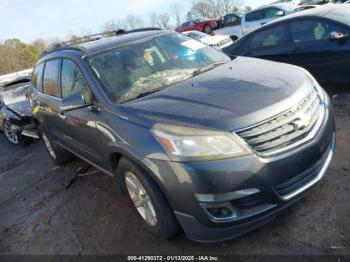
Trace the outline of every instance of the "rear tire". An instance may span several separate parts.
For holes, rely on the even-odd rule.
[[[204,32],[204,33],[209,34],[213,33],[211,32],[213,31],[211,26],[209,25],[205,25],[203,30]]]
[[[48,136],[44,133],[42,133],[42,139],[45,147],[50,157],[56,165],[63,165],[73,160],[74,159],[74,155],[60,146],[52,142],[52,140],[48,138]]]
[[[22,128],[16,124],[8,120],[4,120],[3,127],[3,129],[5,136],[9,142],[15,145],[20,145],[28,143],[32,141],[32,139],[28,137],[22,135],[21,132]],[[19,130],[14,130],[17,129]]]
[[[121,183],[121,188],[125,196],[127,196],[129,204],[136,213],[138,218],[147,229],[153,234],[164,239],[169,239],[178,233],[180,229],[179,223],[175,217],[173,211],[170,207],[166,199],[158,186],[147,173],[138,168],[136,165],[126,158],[122,158],[119,162],[117,173],[119,177],[117,178]]]

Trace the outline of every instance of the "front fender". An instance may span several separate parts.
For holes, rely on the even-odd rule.
[[[16,114],[10,110],[9,110],[5,107],[6,108],[2,108],[1,111],[2,116],[3,120],[9,121],[13,120],[17,121],[21,121],[21,118]]]

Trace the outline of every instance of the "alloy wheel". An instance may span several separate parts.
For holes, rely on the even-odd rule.
[[[6,121],[4,124],[4,132],[7,138],[10,142],[14,144],[18,144],[19,142],[18,136],[19,128],[18,126],[10,123],[11,122]]]
[[[131,172],[127,172],[125,176],[125,181],[128,192],[130,197],[136,208],[138,212],[141,216],[149,225],[154,226],[157,224],[157,216],[152,202],[146,190],[139,179],[136,176],[136,175]]]

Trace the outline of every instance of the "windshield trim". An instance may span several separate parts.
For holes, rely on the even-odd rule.
[[[109,47],[102,50],[97,50],[89,53],[87,56],[89,60],[95,56],[98,55],[106,53],[114,49],[137,44],[145,42],[153,39],[160,36],[172,34],[175,32],[165,31],[160,31],[161,33],[147,37],[135,40],[121,44],[113,45],[109,46]],[[88,63],[90,62],[88,61],[87,61]]]

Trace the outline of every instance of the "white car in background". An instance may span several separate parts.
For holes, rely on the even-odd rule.
[[[277,4],[272,4],[260,7],[249,12],[242,16],[240,24],[235,26],[226,27],[213,31],[217,35],[227,35],[231,37],[234,41],[240,38],[244,35],[258,28],[263,25],[267,24],[267,23],[298,11],[298,9],[300,6],[288,3],[279,3]]]
[[[225,48],[233,44],[233,40],[229,37],[231,36],[223,35],[209,35],[205,33],[197,31],[186,31],[188,32],[184,32],[183,34],[188,36],[205,44],[212,47],[219,49]]]
[[[293,4],[287,3],[282,3],[280,4],[274,4],[266,6],[263,6],[250,12],[246,14],[242,17],[241,27],[244,35],[272,21],[290,14],[296,12],[299,6]]]

